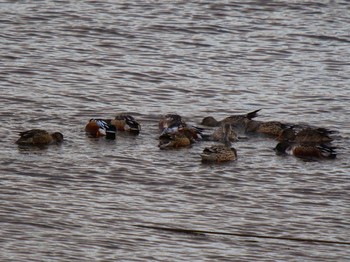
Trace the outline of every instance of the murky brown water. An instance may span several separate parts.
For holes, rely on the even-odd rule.
[[[8,1],[0,3],[1,24],[0,59],[1,142],[0,219],[0,261],[79,261],[118,260],[141,261],[150,260],[171,261],[347,261],[350,256],[349,245],[344,245],[218,235],[199,236],[134,227],[139,224],[225,232],[338,241],[349,241],[350,229],[349,139],[350,135],[350,69],[349,4],[345,1],[252,1],[248,2],[206,1],[139,2],[105,1]],[[276,142],[265,138],[252,138],[235,143],[239,157],[236,162],[223,165],[201,165],[199,154],[209,143],[203,142],[183,150],[161,151],[157,148],[157,121],[164,113],[178,112],[190,122],[197,125],[204,116],[211,115],[219,119],[234,113],[244,113],[262,108],[259,119],[309,123],[338,130],[338,157],[335,161],[307,162],[290,157],[278,157],[272,149]],[[87,139],[82,128],[91,117],[112,117],[119,112],[130,112],[142,123],[142,133],[136,137],[119,134],[116,141]],[[62,146],[53,146],[45,150],[21,150],[14,144],[18,132],[32,128],[43,128],[64,133],[66,140]]]

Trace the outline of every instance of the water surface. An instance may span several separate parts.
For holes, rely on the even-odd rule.
[[[135,227],[136,224],[225,232],[348,242],[350,233],[349,211],[350,191],[349,175],[350,97],[349,4],[345,1],[251,1],[247,2],[209,1],[136,2],[103,0],[99,1],[5,1],[1,2],[0,61],[1,140],[0,221],[1,260],[22,261],[73,261],[120,260],[143,261],[147,260],[170,261],[346,261],[350,256],[348,245],[317,243],[218,235],[192,235]],[[179,113],[191,124],[198,124],[204,116],[211,115],[218,119],[234,114],[241,114],[261,108],[259,119],[305,123],[337,130],[338,157],[333,161],[305,161],[289,157],[276,156],[273,149],[277,141],[259,137],[244,139],[234,144],[239,156],[237,162],[221,165],[201,165],[199,154],[209,142],[198,143],[187,149],[162,151],[157,148],[157,122],[165,113]],[[130,112],[142,125],[141,135],[134,137],[119,133],[115,141],[87,138],[84,133],[84,125],[92,117],[109,118],[120,112]],[[19,132],[30,128],[42,128],[63,133],[66,139],[63,145],[43,149],[21,149],[14,144]]]

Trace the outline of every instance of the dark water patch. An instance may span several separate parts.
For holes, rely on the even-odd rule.
[[[325,35],[319,35],[301,34],[289,34],[289,36],[295,37],[293,36],[309,38],[314,39],[325,41],[331,41],[342,42],[346,43],[350,42],[350,40],[342,37],[338,37]]]

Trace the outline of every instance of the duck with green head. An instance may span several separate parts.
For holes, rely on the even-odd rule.
[[[110,123],[114,125],[118,131],[126,131],[132,134],[138,135],[139,134],[141,130],[141,126],[137,120],[132,116],[129,114],[128,114],[123,113],[116,115],[114,119],[110,120]]]
[[[116,138],[116,131],[117,133],[116,127],[112,124],[111,124],[110,120],[98,119],[92,118],[94,119],[90,119],[88,123],[86,124],[85,129],[86,134],[90,136],[90,137],[94,137],[96,138],[104,136],[106,139],[113,140]]]

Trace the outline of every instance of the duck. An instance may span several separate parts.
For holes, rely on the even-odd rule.
[[[110,123],[114,125],[118,131],[127,131],[133,134],[139,134],[139,133],[141,129],[141,125],[136,121],[134,117],[128,114],[122,114],[124,113],[116,115],[114,119],[110,120]]]
[[[224,137],[225,133],[225,124],[221,124],[221,126],[220,126],[210,135],[208,140],[213,141],[222,141]],[[233,130],[231,125],[229,124],[230,127],[228,131],[228,137],[229,141],[233,142],[238,140],[238,136],[236,132]]]
[[[165,133],[161,135],[160,134],[158,147],[161,149],[178,148],[190,146],[190,145],[196,141],[193,139],[193,135],[191,130],[187,128],[185,128],[181,130],[174,133]]]
[[[330,135],[334,133],[336,131],[329,130],[325,128],[317,128],[307,127],[302,129],[298,131],[293,128],[295,127],[291,127],[283,130],[277,138],[278,141],[286,141],[300,143],[315,143],[313,144],[328,143],[334,140],[333,139]]]
[[[111,125],[111,120],[97,119],[93,118],[88,121],[85,127],[85,131],[89,136],[97,138],[98,137],[104,136],[107,138],[105,139],[114,140],[116,137],[116,132],[117,132],[116,128],[112,123]]]
[[[174,134],[182,131],[183,133],[186,129],[186,135],[192,134],[191,135],[190,139],[196,141],[200,141],[204,139],[204,137],[208,138],[206,137],[208,136],[203,134],[204,129],[196,126],[190,125],[185,122],[180,115],[174,114],[169,114],[159,121],[159,129],[161,132],[161,136],[165,134]]]
[[[45,130],[39,129],[32,129],[27,131],[21,132],[19,133],[20,137],[16,142],[16,144],[21,145],[26,145],[43,146],[51,144],[59,144],[63,142],[63,134],[59,132],[50,133]]]
[[[252,133],[264,135],[277,138],[286,128],[290,127],[290,125],[277,121],[266,121],[268,122],[252,120],[247,119],[245,122],[245,132],[248,133]]]
[[[200,155],[201,156],[202,162],[211,162],[218,163],[223,162],[232,161],[237,159],[237,151],[235,148],[231,147],[231,143],[229,140],[229,133],[231,129],[231,125],[226,123],[224,126],[224,134],[223,139],[224,145],[220,144],[216,145],[213,145],[209,147],[205,147],[203,151]]]
[[[262,109],[258,109],[258,110],[253,111],[246,114],[236,115],[232,115],[223,119],[224,120],[219,121],[217,120],[213,117],[212,116],[204,117],[201,122],[201,125],[206,126],[213,127],[217,127],[221,125],[222,124],[228,123],[234,126],[240,127],[241,126],[244,124],[244,120],[248,119],[249,120],[250,120],[258,116],[258,112]]]
[[[307,159],[307,158],[326,159],[332,159],[336,158],[336,154],[335,150],[336,148],[328,145],[322,144],[310,144],[292,143],[287,141],[283,141],[278,143],[274,149],[275,153],[279,155],[285,155],[283,154],[291,155],[295,156],[295,157]]]
[[[162,132],[170,126],[186,126],[185,122],[180,115],[176,114],[167,114],[162,118],[160,119],[158,124],[160,132]]]

